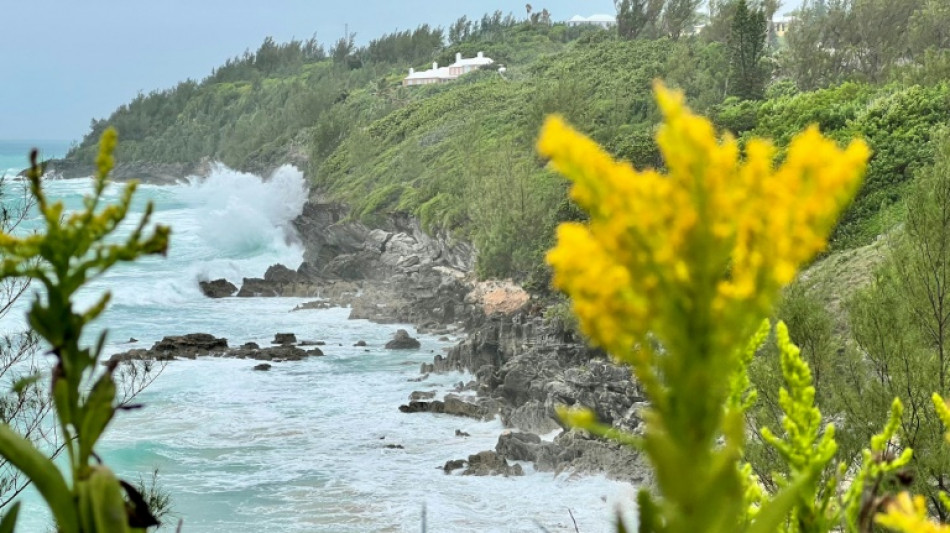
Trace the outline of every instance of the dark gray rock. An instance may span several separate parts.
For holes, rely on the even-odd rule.
[[[277,287],[272,283],[260,278],[243,278],[241,288],[236,297],[273,297],[281,295]]]
[[[264,275],[264,280],[268,282],[285,284],[299,281],[300,275],[295,271],[281,264],[270,265]]]
[[[466,462],[463,460],[448,460],[442,468],[447,475],[456,470],[464,468],[466,466]]]
[[[399,410],[404,413],[416,413],[435,412],[439,413],[442,412],[442,402],[434,401],[436,402],[414,401],[410,401],[408,404],[399,406]]]
[[[224,357],[274,362],[299,361],[311,356],[322,356],[323,352],[316,348],[307,351],[291,345],[281,345],[261,349],[258,344],[252,342],[246,343],[237,349],[228,347],[226,339],[218,338],[208,334],[199,333],[180,336],[169,336],[158,342],[150,349],[137,349],[113,355],[110,360],[118,361],[141,360],[172,360],[180,358],[192,359],[202,356]]]
[[[210,298],[221,298],[233,296],[239,290],[236,286],[225,279],[219,279],[211,281],[200,281],[199,286],[203,294]]]
[[[354,344],[355,347],[363,347],[367,346],[367,343],[361,339]]]
[[[496,447],[496,451],[502,456],[512,460],[527,461],[537,461],[538,449],[541,445],[542,441],[538,435],[531,433],[512,432],[507,431],[500,435]]]
[[[509,465],[505,458],[493,451],[483,451],[468,457],[468,466],[462,475],[483,476],[491,475],[516,476],[520,476],[525,475],[520,464]]]
[[[411,337],[406,330],[400,329],[394,334],[393,339],[386,343],[385,348],[388,349],[419,349],[421,345],[419,341]]]
[[[157,354],[161,354],[167,357],[182,358],[192,358],[225,351],[228,349],[227,338],[217,338],[212,335],[204,333],[194,333],[181,336],[167,336],[155,343],[149,351]]]
[[[288,345],[296,344],[297,340],[294,333],[277,333],[271,344]]]
[[[262,364],[255,365],[252,370],[259,371],[268,371],[271,369],[272,365],[267,363],[260,363]]]

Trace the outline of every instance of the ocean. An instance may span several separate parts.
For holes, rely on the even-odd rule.
[[[0,176],[11,174],[14,175],[29,166],[29,151],[34,148],[39,149],[41,159],[55,158],[64,156],[69,149],[70,141],[50,140],[39,141],[29,140],[0,140]]]
[[[99,454],[124,478],[133,480],[159,469],[159,484],[170,493],[176,516],[164,530],[173,531],[180,517],[185,532],[421,532],[424,518],[428,532],[576,531],[587,533],[612,531],[617,505],[633,501],[633,487],[601,477],[536,472],[526,463],[524,477],[466,477],[443,474],[443,463],[493,448],[503,428],[498,420],[483,422],[443,415],[399,413],[398,408],[414,390],[436,390],[439,397],[470,375],[434,375],[420,383],[408,381],[419,376],[419,366],[459,339],[443,342],[403,325],[382,325],[347,319],[348,309],[292,311],[304,298],[204,298],[197,281],[225,277],[238,285],[243,277],[261,277],[268,266],[279,262],[294,269],[302,262],[302,251],[290,223],[301,211],[307,188],[300,170],[284,166],[267,179],[218,166],[207,179],[188,178],[173,186],[140,186],[131,220],[136,221],[147,199],[156,203],[156,220],[173,228],[168,258],[149,258],[119,267],[93,282],[78,300],[86,306],[105,290],[113,292],[111,307],[89,334],[108,328],[107,354],[150,345],[164,336],[200,332],[226,337],[232,346],[252,341],[266,346],[278,332],[294,332],[299,339],[323,340],[326,356],[275,364],[269,372],[253,371],[254,361],[213,358],[170,362],[157,380],[136,399],[146,408],[119,414],[102,439]],[[36,495],[26,494],[18,531],[43,533],[52,529]],[[48,180],[48,193],[76,209],[92,180]],[[397,328],[406,328],[423,343],[420,350],[393,353],[382,348]],[[0,330],[13,331],[24,326],[22,308],[4,317]],[[0,167],[15,168],[26,164],[7,154],[5,143]],[[16,180],[8,180],[3,199],[15,197]],[[106,196],[117,199],[120,188],[112,185]],[[367,342],[367,348],[353,347],[359,339]],[[387,449],[386,444],[400,444],[404,449]],[[456,437],[456,429],[472,436]]]

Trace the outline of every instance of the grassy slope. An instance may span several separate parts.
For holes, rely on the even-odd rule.
[[[721,45],[648,41],[621,42],[602,32],[570,35],[564,26],[542,27],[520,24],[467,40],[434,54],[443,64],[459,52],[469,56],[480,50],[506,64],[508,72],[480,71],[446,85],[407,88],[400,86],[407,64],[364,63],[357,69],[350,63],[306,56],[285,48],[286,58],[261,71],[254,56],[223,67],[201,83],[187,82],[173,90],[139,97],[96,126],[70,158],[90,160],[98,133],[108,122],[117,125],[123,138],[118,156],[125,161],[192,162],[209,156],[241,169],[261,171],[288,160],[307,165],[310,179],[333,198],[351,206],[353,216],[370,222],[397,211],[418,216],[428,228],[445,228],[474,241],[481,253],[480,270],[484,275],[526,278],[537,270],[557,222],[580,216],[565,198],[565,184],[534,155],[534,140],[545,115],[558,112],[613,153],[641,167],[663,165],[651,137],[657,117],[650,93],[650,82],[659,76],[685,88],[692,104],[713,115],[720,126],[742,135],[754,134],[774,138],[781,150],[796,132],[812,122],[843,143],[855,135],[865,136],[875,153],[864,189],[835,234],[834,250],[863,247],[889,228],[906,184],[917,168],[930,162],[929,133],[950,115],[950,89],[947,84],[926,87],[880,86],[852,83],[809,93],[776,94],[765,102],[721,102],[726,69]]]

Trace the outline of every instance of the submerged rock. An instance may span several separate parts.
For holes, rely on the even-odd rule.
[[[253,367],[253,370],[258,371],[268,371],[271,369],[272,365],[267,363],[263,363],[257,365]]]
[[[385,348],[388,349],[419,349],[421,345],[419,341],[411,337],[406,330],[398,329],[392,340],[386,343]]]

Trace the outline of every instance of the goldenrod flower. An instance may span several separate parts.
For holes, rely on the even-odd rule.
[[[749,335],[768,312],[781,287],[791,282],[800,266],[822,250],[837,218],[857,190],[870,152],[865,144],[856,140],[844,151],[812,127],[792,140],[785,162],[776,169],[773,164],[774,148],[766,141],[755,139],[747,144],[745,161],[741,160],[737,143],[730,136],[718,141],[712,123],[693,114],[684,106],[682,95],[656,83],[656,97],[665,120],[656,138],[669,170],[665,176],[653,170],[637,171],[628,163],[615,161],[591,140],[573,130],[558,117],[549,117],[538,143],[539,152],[550,159],[553,167],[573,181],[572,198],[592,216],[589,224],[566,223],[558,229],[558,245],[547,256],[555,271],[555,284],[570,295],[584,331],[596,342],[622,358],[650,331],[668,343],[683,332],[682,314],[701,315],[715,320],[722,335],[716,346],[735,346],[735,340]]]
[[[876,518],[877,523],[892,530],[907,533],[950,533],[950,526],[940,524],[929,520],[926,503],[924,497],[919,495],[913,496],[906,492],[901,492],[887,508],[885,514],[879,514]]]
[[[744,160],[733,137],[719,140],[711,123],[687,110],[682,95],[656,83],[656,98],[665,119],[656,136],[668,171],[636,170],[628,163],[615,161],[591,140],[573,130],[558,117],[548,118],[537,145],[540,153],[550,159],[552,167],[573,181],[571,197],[591,215],[588,224],[570,223],[558,227],[558,244],[546,257],[554,270],[554,284],[568,294],[583,331],[595,342],[632,366],[650,402],[643,445],[655,468],[657,486],[663,498],[662,518],[646,512],[641,517],[645,530],[660,529],[670,532],[734,531],[741,516],[749,516],[741,501],[749,485],[737,466],[745,430],[741,409],[725,408],[736,373],[742,371],[742,351],[783,287],[791,282],[799,268],[823,248],[839,214],[857,192],[870,153],[866,145],[856,140],[843,150],[812,127],[792,140],[786,160],[777,168],[773,163],[775,152],[770,142],[755,139],[747,143]],[[570,421],[594,427],[581,415]]]

